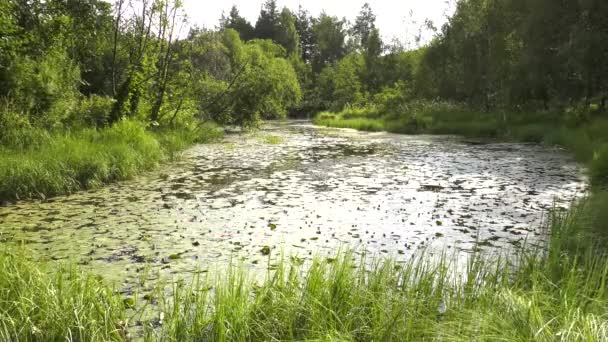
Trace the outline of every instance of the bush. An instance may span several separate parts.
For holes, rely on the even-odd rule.
[[[604,144],[595,152],[590,168],[592,180],[592,184],[604,187],[608,190],[608,144]]]
[[[544,141],[546,133],[549,128],[546,124],[529,124],[524,126],[516,128],[514,134],[515,138],[519,141],[526,142],[540,143]]]
[[[74,126],[83,127],[104,127],[108,125],[110,115],[114,101],[111,97],[94,95],[81,99],[76,110],[72,114],[68,123]]]
[[[43,129],[32,126],[27,116],[26,115],[15,110],[12,105],[7,103],[0,111],[0,144],[6,148],[21,150],[27,148],[35,148],[47,144],[50,138],[48,131]]]
[[[315,119],[318,120],[322,121],[323,120],[335,120],[337,117],[337,115],[333,113],[329,112],[321,112],[316,115]]]
[[[27,114],[32,123],[50,129],[59,128],[61,124],[76,107],[78,95],[78,87],[80,80],[80,72],[76,63],[70,59],[67,52],[58,47],[53,47],[45,52],[41,57],[35,58],[26,57],[15,63],[10,86],[12,91],[11,97],[20,110]]]

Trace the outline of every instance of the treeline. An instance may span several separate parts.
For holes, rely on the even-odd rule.
[[[376,107],[381,112],[398,115],[411,102],[449,102],[484,111],[508,110],[527,111],[552,110],[558,112],[574,108],[586,111],[605,111],[608,97],[608,29],[608,3],[600,0],[568,1],[538,0],[458,0],[455,12],[439,30],[427,19],[418,30],[435,32],[433,40],[421,48],[407,49],[399,42],[383,43],[372,7],[365,3],[354,22],[322,13],[316,18],[301,7],[296,14],[287,9],[279,10],[275,1],[270,0],[265,3],[255,26],[242,18],[235,6],[221,21],[221,27],[237,30],[243,40],[270,39],[284,47],[295,58],[291,61],[298,73],[304,99],[296,110],[313,113],[325,110],[339,111],[347,107]]]
[[[359,14],[353,22],[323,13],[315,17],[302,7],[295,13],[286,8],[279,10],[276,0],[268,0],[263,5],[259,18],[255,24],[250,23],[239,14],[238,8],[233,7],[229,14],[221,19],[221,29],[235,29],[243,40],[270,39],[283,47],[291,57],[291,62],[298,74],[300,83],[304,95],[302,103],[292,109],[293,114],[303,113],[312,114],[325,109],[339,110],[347,105],[362,104],[372,100],[374,94],[380,93],[384,88],[395,87],[400,92],[405,90],[405,83],[413,82],[415,67],[420,58],[420,51],[406,51],[400,43],[385,44],[376,25],[376,16],[368,3],[364,4]]]
[[[113,4],[98,0],[0,0],[0,133],[31,125],[52,129],[79,126],[106,127],[123,118],[133,118],[161,126],[195,125],[198,120],[212,120],[222,124],[255,125],[260,119],[284,117],[287,112],[312,114],[326,109],[338,111],[348,106],[375,105],[398,112],[406,103],[423,99],[455,102],[489,110],[504,108],[546,109],[584,104],[600,110],[605,109],[608,92],[608,3],[600,0],[563,1],[543,0],[460,0],[455,13],[439,31],[427,20],[420,29],[436,31],[435,38],[426,46],[413,50],[405,49],[399,42],[383,43],[372,8],[366,3],[353,22],[323,13],[315,17],[301,7],[296,11],[279,7],[276,0],[266,0],[255,24],[248,22],[235,7],[221,19],[217,30],[190,29],[178,0],[118,0]]]
[[[52,0],[0,0],[0,137],[16,136],[12,132],[34,127],[50,130],[78,127],[105,127],[125,118],[148,122],[152,126],[196,125],[200,121],[212,120],[224,124],[255,125],[260,118],[283,117],[288,107],[300,102],[301,92],[297,75],[289,59],[291,52],[269,40],[242,41],[233,29],[216,31],[193,29],[187,32],[186,18],[178,0],[119,0],[112,4],[104,1]]]
[[[567,1],[545,0],[460,0],[454,14],[425,52],[417,77],[418,89],[421,96],[435,97],[474,104],[491,110],[500,107],[517,107],[537,109],[563,109],[581,104],[592,105],[601,110],[605,110],[608,94],[608,2],[604,0],[579,0]]]

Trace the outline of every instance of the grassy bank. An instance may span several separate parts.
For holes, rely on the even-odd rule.
[[[72,193],[79,190],[94,188],[107,183],[131,178],[155,166],[162,161],[173,157],[179,151],[196,142],[202,142],[220,137],[222,132],[212,125],[205,125],[197,129],[174,129],[152,130],[146,128],[142,123],[124,120],[109,128],[99,129],[88,129],[50,134],[43,130],[32,129],[16,132],[13,137],[3,137],[3,143],[0,149],[0,201],[8,201],[20,199],[41,198]]]
[[[317,259],[305,269],[297,258],[286,259],[259,284],[239,268],[232,268],[216,281],[197,279],[190,283],[179,282],[173,285],[171,297],[164,297],[161,290],[155,295],[124,298],[101,281],[72,267],[55,269],[29,261],[23,253],[4,252],[0,257],[0,340],[123,340],[138,336],[151,340],[181,341],[336,340],[368,341],[377,340],[405,340],[556,341],[599,341],[608,339],[608,256],[590,248],[574,256],[563,251],[572,234],[577,234],[586,211],[584,204],[553,219],[553,235],[547,253],[520,252],[516,265],[503,260],[472,259],[461,275],[456,275],[449,255],[434,261],[423,254],[405,264],[384,260],[368,262],[352,253],[342,253],[334,259]],[[154,318],[140,321],[141,316],[126,307],[148,305]]]

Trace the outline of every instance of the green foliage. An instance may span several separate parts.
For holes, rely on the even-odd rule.
[[[301,100],[301,92],[297,75],[292,66],[288,61],[281,57],[284,51],[280,46],[269,41],[254,41],[244,45],[242,58],[244,64],[239,72],[238,78],[231,89],[229,89],[227,98],[230,103],[228,107],[230,122],[243,126],[256,126],[260,119],[269,119],[285,117],[288,107],[296,105]]]
[[[326,65],[330,65],[342,58],[346,53],[345,42],[346,32],[344,27],[346,23],[344,21],[326,14],[322,13],[319,18],[315,21],[313,28],[316,43],[312,62],[314,71],[317,72],[321,71]]]
[[[503,106],[524,106],[547,109],[551,106],[558,108],[566,106],[575,101],[588,101],[605,98],[608,85],[605,80],[608,70],[602,61],[608,56],[608,49],[598,41],[608,39],[608,26],[603,18],[608,14],[608,5],[601,1],[565,2],[558,3],[548,0],[517,1],[479,0],[459,1],[454,15],[426,51],[422,63],[423,72],[419,74],[419,93],[431,97],[438,96],[446,100],[465,101],[469,104],[490,109]]]
[[[590,166],[592,179],[597,186],[598,185],[608,188],[608,143],[605,143],[594,152],[594,156]]]
[[[48,131],[44,129],[32,126],[26,113],[18,111],[15,104],[7,102],[0,108],[0,145],[6,148],[20,150],[30,147],[46,145],[50,139]]]
[[[123,120],[109,128],[98,130],[89,129],[67,134],[55,134],[45,139],[46,143],[32,146],[24,144],[28,148],[0,150],[0,200],[10,200],[32,198],[44,198],[51,196],[71,193],[83,189],[95,188],[109,182],[128,179],[152,168],[166,158],[170,157],[193,142],[202,142],[206,139],[217,138],[220,133],[213,126],[204,126],[199,129],[188,130],[184,128],[162,131],[154,134],[146,130],[145,126],[139,122]]]
[[[366,50],[369,44],[370,37],[375,34],[377,35],[376,27],[375,25],[376,17],[371,8],[369,3],[365,3],[356,19],[351,31],[353,35],[357,38],[359,46]]]
[[[382,119],[380,119],[377,111],[368,107],[361,108],[355,107],[348,107],[338,114],[327,112],[322,112],[316,115],[314,119],[314,124],[330,127],[348,128],[367,131],[382,131],[386,130],[385,123]]]
[[[355,104],[362,100],[362,86],[359,77],[360,72],[364,66],[364,62],[362,56],[357,54],[349,54],[338,63],[333,77],[334,89],[332,97],[333,101],[332,108],[340,109],[349,104]]]
[[[263,140],[265,144],[274,145],[279,145],[284,142],[282,141],[285,140],[281,137],[279,136],[268,135],[264,136]]]
[[[110,97],[95,95],[90,96],[81,99],[77,107],[67,121],[70,126],[83,127],[104,127],[109,124],[109,117],[113,104],[114,100]]]
[[[66,119],[67,115],[75,109],[78,93],[78,84],[80,77],[79,69],[69,58],[66,52],[56,48],[49,51],[42,57],[38,59],[24,58],[14,64],[14,72],[11,82],[11,101],[24,112],[29,114],[31,120],[45,127],[52,128],[60,127],[62,121]]]
[[[223,129],[213,122],[205,122],[205,123],[194,125],[190,123],[182,123],[170,128],[162,128],[155,132],[155,136],[166,153],[171,157],[173,157],[188,147],[193,143],[209,143],[218,141],[223,138]]]
[[[255,27],[255,32],[256,38],[261,39],[266,39],[273,40],[277,35],[279,25],[280,15],[278,7],[276,0],[266,0],[263,4],[257,21]]]
[[[221,16],[220,25],[222,29],[232,29],[238,32],[242,40],[247,41],[253,39],[255,35],[254,28],[247,20],[240,15],[237,7],[234,4],[230,12],[228,17]]]
[[[295,17],[291,11],[287,8],[283,8],[280,15],[279,24],[279,30],[278,35],[274,38],[278,43],[284,47],[289,55],[300,56],[299,37],[295,24]]]

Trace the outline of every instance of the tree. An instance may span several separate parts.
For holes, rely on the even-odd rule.
[[[306,63],[310,63],[312,60],[315,44],[315,38],[313,30],[313,19],[309,13],[300,6],[295,22],[295,26],[297,31],[300,42],[299,44],[301,52],[301,57]]]
[[[285,53],[281,46],[265,41],[254,41],[244,46],[243,64],[239,72],[239,77],[228,92],[230,100],[230,122],[243,126],[256,126],[260,119],[269,119],[285,117],[288,107],[296,105],[301,99],[301,91],[296,73],[290,63],[282,57]]]
[[[170,66],[174,61],[176,42],[177,37],[179,37],[184,22],[181,11],[181,2],[177,0],[174,1],[166,0],[159,3],[159,25],[157,37],[158,53],[156,66],[157,72],[153,87],[155,99],[152,105],[150,116],[151,122],[156,122],[160,119],[162,105],[164,104],[166,94],[168,90],[168,85],[173,75],[172,71],[176,71]]]
[[[369,3],[365,3],[362,7],[360,12],[356,19],[351,31],[353,35],[357,40],[357,44],[360,48],[365,49],[368,45],[368,41],[371,35],[376,28],[375,24],[376,18],[375,14],[373,12]]]
[[[300,43],[298,34],[295,23],[296,23],[296,19],[289,9],[283,8],[280,16],[278,28],[274,40],[279,44],[283,46],[286,50],[288,55],[300,55]]]
[[[334,16],[330,16],[325,13],[322,13],[318,19],[314,24],[313,29],[316,43],[313,60],[313,69],[316,73],[322,70],[325,65],[336,62],[345,55],[345,41],[346,33],[344,28],[345,24],[345,20],[340,20]]]
[[[378,29],[374,27],[368,36],[364,52],[365,69],[363,73],[364,84],[367,91],[374,92],[379,90],[382,82],[382,66],[380,57],[383,52],[383,43]]]
[[[10,84],[10,67],[19,53],[21,44],[20,31],[14,15],[15,8],[13,3],[8,0],[0,0],[0,37],[2,37],[0,40],[0,97],[8,95]]]
[[[354,104],[361,100],[362,96],[362,86],[360,76],[365,66],[364,58],[359,53],[351,53],[340,60],[336,67],[334,78],[333,105],[331,106],[336,110],[340,110],[349,104]]]
[[[255,25],[255,38],[262,39],[269,39],[273,40],[277,37],[277,33],[280,23],[280,16],[277,5],[276,0],[267,0],[263,4],[257,21]]]
[[[248,41],[255,38],[254,28],[244,17],[240,16],[239,12],[236,6],[232,6],[231,10],[228,17],[221,16],[220,25],[221,29],[233,29],[239,33],[241,40]]]

